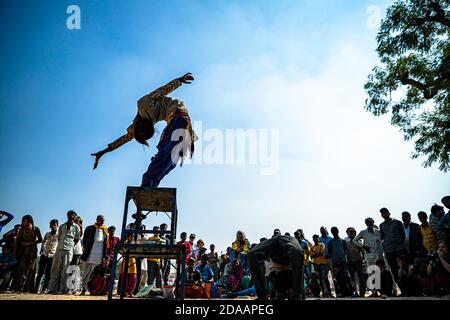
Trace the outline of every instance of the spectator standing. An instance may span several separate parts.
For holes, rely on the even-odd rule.
[[[383,249],[381,237],[381,232],[375,227],[373,219],[369,217],[365,219],[365,223],[367,227],[367,229],[361,231],[352,241],[358,241],[363,240],[363,246],[365,253],[365,259],[368,266],[376,265],[376,261],[383,258]]]
[[[347,267],[347,260],[348,250],[346,241],[339,237],[339,231],[337,227],[332,227],[331,230],[333,237],[329,242],[328,253],[328,257],[331,258],[333,267],[333,275],[335,280],[336,294],[338,296],[350,296],[353,294],[353,290],[349,273]]]
[[[78,225],[73,222],[77,215],[75,211],[71,210],[67,212],[67,222],[61,225],[58,230],[58,245],[52,262],[52,266],[50,275],[49,292],[53,294],[60,293],[69,294],[69,289],[67,286],[67,280],[68,278],[67,269],[72,260],[74,247],[79,240],[80,242],[80,229]]]
[[[313,239],[313,244],[311,247],[311,253],[314,269],[318,274],[319,279],[320,283],[320,287],[322,290],[322,297],[326,297],[331,295],[331,290],[330,283],[328,277],[328,269],[327,260],[325,256],[325,244],[319,242],[319,236],[314,234]],[[324,291],[326,287],[327,291]]]
[[[208,263],[210,266],[214,274],[214,280],[216,281],[220,278],[219,265],[219,259],[218,254],[215,250],[215,246],[216,245],[212,244],[210,246],[210,251],[207,255],[208,259]]]
[[[403,226],[403,224],[399,221],[390,217],[390,213],[387,208],[383,208],[379,210],[384,221],[380,225],[381,236],[383,243],[384,253],[396,283],[398,280],[398,273],[399,269],[397,259],[405,253],[404,245],[405,239],[405,232]]]
[[[431,213],[429,217],[429,225],[435,234],[437,239],[438,240],[442,240],[440,236],[438,225],[439,222],[445,214],[445,212],[444,207],[440,206],[441,205],[434,204],[431,208],[430,213],[431,211]]]
[[[418,248],[423,246],[423,241],[422,236],[419,225],[415,223],[411,222],[411,216],[409,212],[405,211],[402,214],[402,218],[405,235],[405,249],[407,253],[408,259],[408,264],[411,265],[415,258],[416,252]]]
[[[191,233],[189,237],[189,241],[191,249],[191,254],[190,252],[192,259],[193,257],[195,261],[196,259],[194,255],[197,249],[197,246],[195,242],[196,236],[194,233]]]
[[[294,236],[299,242],[304,254],[304,274],[306,278],[306,280],[307,284],[309,280],[312,272],[311,259],[311,254],[310,250],[311,244],[305,237],[304,233],[302,229],[298,229],[295,233]]]
[[[180,239],[182,239],[176,244],[179,246],[184,245],[185,247],[185,259],[186,259],[185,263],[187,263],[190,257],[191,257],[192,249],[190,242],[191,241],[187,241],[187,234],[186,232],[182,232],[180,235]]]
[[[167,286],[171,268],[170,259],[164,259],[161,264],[163,283],[166,287]],[[168,224],[164,223],[160,225],[161,238],[162,237],[165,241],[165,242],[169,244],[173,244],[173,240],[170,231],[166,230],[168,229]]]
[[[160,259],[158,258],[150,258],[152,259],[147,259],[148,275],[148,280],[147,284],[150,285],[154,283],[152,282],[156,282],[156,287],[161,289],[162,285],[162,277],[160,265]],[[161,238],[160,233],[160,229],[158,226],[154,226],[153,229],[153,236],[148,239],[149,241],[153,241],[156,243],[165,243],[165,239]]]
[[[347,242],[348,254],[348,269],[353,282],[353,287],[356,287],[355,273],[357,274],[359,282],[359,293],[360,297],[365,297],[366,285],[366,275],[364,271],[364,252],[362,243],[358,241],[354,241],[356,235],[356,231],[353,227],[349,227],[346,231],[348,238]]]
[[[83,253],[80,258],[83,262],[84,271],[82,277],[81,289],[82,289],[81,295],[84,295],[91,277],[96,267],[101,265],[106,266],[107,252],[109,237],[106,226],[104,225],[105,219],[103,215],[98,215],[96,219],[96,224],[86,227],[83,238]]]
[[[39,289],[42,277],[44,274],[44,280],[43,285],[41,291],[45,293],[48,291],[48,286],[50,279],[50,274],[52,265],[53,257],[56,251],[58,243],[58,230],[59,224],[58,220],[54,219],[50,221],[50,231],[45,234],[43,240],[41,249],[41,253],[39,263],[39,269],[38,274],[36,280],[35,288],[35,292],[39,292]]]
[[[39,228],[34,225],[34,221],[31,215],[25,215],[22,219],[22,226],[15,241],[15,254],[18,264],[16,276],[16,285],[15,290],[19,292],[34,292],[35,286],[36,266],[37,250],[37,245],[42,242],[42,236]]]
[[[427,212],[421,211],[418,213],[418,217],[421,223],[420,227],[420,231],[423,239],[423,245],[427,251],[428,255],[432,253],[436,250],[437,242],[436,236],[433,230],[429,224],[428,221],[428,217],[426,213]]]
[[[111,272],[111,266],[114,261],[114,257],[118,247],[120,241],[119,237],[115,237],[116,227],[111,225],[108,229],[108,235],[109,233],[107,248],[108,270]]]
[[[136,287],[137,283],[137,262],[135,258],[129,258],[128,265],[129,266],[125,266],[125,261],[122,261],[120,268],[120,280],[119,282],[121,287],[124,291],[126,296],[132,297]],[[126,242],[130,244],[134,243],[135,235],[131,232],[126,235]],[[125,268],[128,268],[127,275],[124,279],[125,273]]]
[[[81,217],[77,216],[73,222],[79,226],[80,234],[80,241],[77,242],[74,246],[73,255],[71,263],[71,265],[76,265],[76,266],[80,265],[80,258],[83,252],[82,244],[83,232],[83,221]]]
[[[324,226],[323,225],[320,229],[320,233],[321,235],[319,238],[319,242],[324,244],[325,246],[325,255],[328,269],[331,273],[333,269],[332,261],[329,257],[328,259],[329,254],[328,252],[329,242],[332,238],[329,234],[326,227]],[[328,271],[326,275],[327,280],[328,278]]]

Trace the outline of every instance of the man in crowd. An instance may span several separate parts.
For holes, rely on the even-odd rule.
[[[154,283],[152,282],[156,282],[156,287],[161,289],[162,285],[162,278],[160,264],[160,259],[158,258],[149,258],[148,260],[147,258],[148,274],[148,280],[147,284],[150,285]],[[158,226],[154,226],[153,229],[153,236],[149,237],[148,239],[149,241],[153,241],[156,243],[165,243],[165,239],[161,238],[160,233],[160,229]]]
[[[320,229],[320,233],[321,235],[319,238],[319,242],[324,244],[325,246],[325,255],[327,267],[330,272],[332,272],[333,269],[332,260],[328,258],[329,255],[328,250],[329,246],[329,242],[332,238],[329,234],[326,227],[324,226],[323,225]],[[326,277],[328,280],[328,272],[326,272]]]
[[[348,269],[353,282],[355,288],[355,273],[357,274],[359,282],[359,293],[360,297],[364,297],[366,289],[366,277],[363,266],[364,262],[364,252],[362,243],[358,241],[353,241],[357,235],[356,231],[353,227],[349,227],[346,231],[348,238],[347,242],[348,254]]]
[[[328,258],[331,258],[333,267],[333,275],[335,280],[336,288],[336,292],[337,296],[351,296],[353,293],[353,288],[351,284],[350,276],[348,270],[347,260],[348,250],[346,241],[339,237],[339,231],[337,227],[332,227],[331,230],[333,237],[329,242],[328,253]]]
[[[442,240],[441,237],[440,231],[438,227],[439,222],[445,214],[445,212],[444,207],[440,206],[441,205],[434,204],[431,208],[430,212],[431,212],[430,216],[429,217],[429,224],[436,236],[437,240]]]
[[[373,219],[369,217],[365,219],[365,223],[367,227],[367,229],[361,231],[352,241],[358,241],[363,240],[363,247],[365,251],[365,259],[368,266],[376,265],[376,261],[383,258],[383,249],[381,236],[381,232],[375,227]]]
[[[405,239],[405,233],[404,229],[403,224],[399,221],[390,217],[390,213],[387,208],[383,208],[379,210],[384,221],[380,225],[381,236],[383,243],[384,253],[390,269],[393,275],[395,282],[398,282],[398,274],[399,268],[397,259],[402,255],[404,255],[405,251],[404,245]]]
[[[86,291],[90,278],[96,267],[101,265],[106,267],[107,255],[108,240],[109,235],[106,226],[104,225],[105,219],[103,215],[98,215],[96,219],[96,224],[86,227],[83,238],[83,252],[81,259],[84,263],[83,267],[84,267],[82,279],[82,290],[81,294],[84,295]]]
[[[311,244],[305,237],[304,233],[302,229],[298,229],[294,234],[294,237],[299,241],[300,245],[303,250],[304,254],[304,268],[306,281],[308,282],[310,278],[312,272],[311,259],[311,254],[310,250]]]
[[[74,223],[74,220],[77,215],[75,211],[71,210],[67,212],[67,222],[61,225],[58,230],[58,243],[56,251],[53,258],[50,276],[49,291],[50,294],[62,293],[69,294],[69,289],[67,286],[68,278],[67,269],[72,260],[73,252],[75,244],[80,240],[80,229],[78,225]]]
[[[411,216],[409,212],[405,211],[402,214],[402,218],[405,235],[405,249],[407,253],[408,259],[408,264],[412,264],[416,256],[416,252],[418,248],[423,246],[423,241],[422,236],[420,230],[420,226],[416,223],[411,222]]]
[[[50,221],[50,232],[46,233],[43,239],[41,250],[41,254],[39,262],[39,271],[36,280],[35,288],[35,292],[38,292],[40,285],[43,274],[44,276],[44,281],[41,292],[47,293],[48,286],[50,279],[50,274],[52,265],[53,257],[56,252],[57,247],[58,243],[58,228],[59,224],[58,220],[54,219]]]
[[[191,245],[189,241],[187,241],[187,234],[186,232],[182,232],[180,235],[180,239],[182,239],[176,244],[179,246],[184,245],[185,247],[185,259],[186,259],[185,263],[187,263],[189,258],[191,257],[192,249]],[[178,262],[179,264],[179,261]]]
[[[272,237],[273,238],[278,236],[282,234],[281,233],[280,229],[276,228],[277,229],[274,229]]]
[[[116,251],[117,251],[120,240],[120,238],[115,236],[116,228],[115,226],[110,226],[108,229],[108,235],[109,233],[107,248],[108,269],[108,273],[110,274],[112,270],[111,269],[114,262],[114,258]]]
[[[327,260],[325,256],[325,244],[319,242],[319,235],[313,235],[313,241],[314,243],[311,247],[311,254],[313,261],[314,269],[318,274],[323,297],[331,296],[331,290],[330,283],[328,277],[328,271]]]
[[[162,274],[163,280],[164,285],[167,286],[170,273],[170,269],[171,267],[170,263],[170,259],[163,259],[161,263]],[[166,223],[162,223],[160,226],[161,237],[165,240],[166,243],[172,243],[173,240],[170,234],[170,231],[166,230],[168,229],[168,225]]]

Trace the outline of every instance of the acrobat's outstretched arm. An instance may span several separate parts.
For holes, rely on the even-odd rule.
[[[97,168],[98,164],[99,161],[102,156],[107,153],[115,150],[130,141],[134,138],[134,122],[127,128],[127,133],[114,141],[112,143],[108,144],[108,147],[96,153],[92,153],[91,155],[95,157],[95,161],[93,169],[95,170]]]
[[[187,73],[181,77],[178,78],[173,80],[157,89],[151,92],[149,95],[152,98],[156,98],[165,96],[169,94],[181,86],[182,83],[188,84],[192,82],[194,79],[191,73]]]

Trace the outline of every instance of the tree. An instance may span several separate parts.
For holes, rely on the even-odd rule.
[[[435,162],[439,165],[439,169],[446,172],[450,169],[450,42],[449,38],[450,28],[450,0],[399,0],[387,9],[386,17],[382,22],[377,35],[377,51],[381,64],[373,69],[364,87],[368,95],[365,105],[366,110],[377,116],[391,112],[391,124],[399,127],[404,136],[405,140],[413,140],[415,145],[412,157],[426,156],[424,167],[429,167]]]

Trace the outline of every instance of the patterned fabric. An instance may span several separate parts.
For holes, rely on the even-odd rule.
[[[109,144],[108,145],[109,150],[111,151],[115,150],[133,139],[134,137],[133,133],[129,132],[128,133],[122,136],[111,143]]]
[[[193,153],[193,143],[198,139],[192,128],[191,120],[189,116],[187,108],[184,105],[182,101],[165,96],[180,87],[182,83],[177,79],[175,79],[138,100],[138,114],[142,117],[149,120],[154,124],[160,121],[166,121],[168,126],[175,116],[185,118],[188,124],[187,128],[191,141],[191,158]],[[122,136],[108,145],[109,151],[112,151],[120,147],[130,141],[134,138],[132,131],[128,129],[127,133]],[[159,141],[163,140],[165,131],[164,130]]]
[[[435,234],[431,227],[429,226],[425,226],[421,225],[420,228],[423,240],[423,245],[426,249],[429,255],[430,254],[436,250],[437,243]]]

